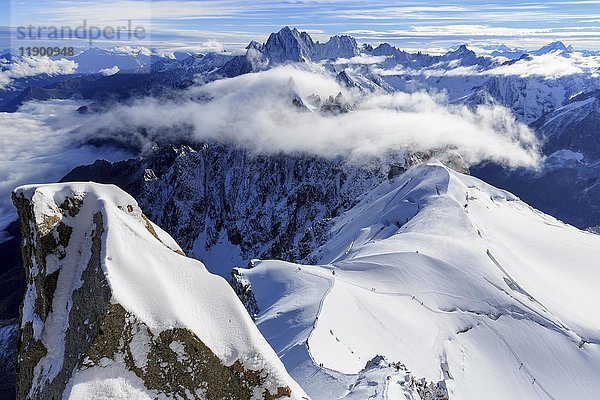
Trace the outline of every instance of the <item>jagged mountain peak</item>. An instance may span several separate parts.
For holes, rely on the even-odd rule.
[[[253,40],[244,48],[247,50],[252,48],[253,49],[259,50],[259,51],[263,49],[263,44],[260,43],[254,40]]]
[[[293,62],[319,61],[328,59],[349,58],[359,54],[358,45],[353,37],[346,35],[333,36],[325,43],[315,42],[307,32],[286,26],[277,32],[271,33],[265,44],[261,45],[253,41],[245,48],[249,51],[252,49],[261,53],[272,65]]]
[[[314,44],[311,37],[305,32],[300,32],[295,28],[291,29],[287,26],[276,33],[271,34],[261,51],[269,58],[272,63],[298,62],[302,62],[310,60],[311,51]]]
[[[288,95],[291,99],[293,105],[299,108],[299,109],[308,110],[308,108],[303,100],[296,83],[292,76],[290,77],[287,84]]]
[[[446,58],[460,58],[466,56],[475,56],[476,54],[475,52],[468,48],[466,44],[460,44],[456,49],[448,51],[444,56]]]
[[[469,50],[466,44],[463,44],[459,46],[456,51],[462,53],[462,52],[466,52],[469,51]]]
[[[399,49],[387,43],[381,43],[370,52],[372,55],[377,56],[394,56],[398,54],[399,53],[404,53]]]
[[[318,61],[327,59],[350,58],[359,54],[358,46],[356,41],[353,37],[346,35],[337,36],[337,35],[330,38],[327,42],[323,43],[317,42],[312,51],[311,58],[314,61]]]
[[[559,41],[555,41],[544,46],[534,52],[535,55],[543,55],[555,52],[561,53],[561,54],[565,53],[569,53],[573,51],[572,45],[566,46],[563,42]]]

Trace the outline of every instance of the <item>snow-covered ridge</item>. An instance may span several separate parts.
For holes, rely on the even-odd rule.
[[[252,270],[236,270],[248,299],[251,293],[257,309],[256,322],[295,379],[316,399],[353,398],[348,384],[359,385],[368,361],[379,354],[404,365],[415,375],[447,388],[450,399],[483,399],[533,398],[552,399],[593,398],[600,388],[596,373],[600,367],[600,316],[597,305],[600,299],[595,283],[600,279],[600,237],[563,223],[528,206],[513,195],[435,163],[420,165],[391,181],[383,182],[351,209],[333,220],[326,243],[316,252],[317,265],[304,265],[271,261],[255,262]],[[401,380],[388,371],[372,381],[371,394],[391,399],[393,395],[380,395]]]
[[[133,198],[115,186],[90,183],[70,183],[20,187],[14,191],[13,198],[18,209],[23,236],[27,287],[20,324],[21,338],[17,392],[18,398],[144,398],[191,397],[251,399],[302,398],[305,394],[289,376],[280,361],[261,335],[225,280],[210,274],[200,262],[185,257],[173,239],[146,218]]]

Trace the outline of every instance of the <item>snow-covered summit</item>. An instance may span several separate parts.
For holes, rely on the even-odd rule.
[[[237,269],[247,297],[254,296],[257,324],[298,382],[316,399],[353,398],[346,388],[360,386],[378,354],[404,367],[436,389],[447,388],[448,398],[473,399],[543,398],[554,399],[593,398],[600,388],[596,372],[600,367],[600,313],[596,306],[600,299],[595,283],[600,279],[600,237],[567,225],[532,208],[509,193],[435,163],[422,164],[372,190],[357,205],[332,221],[327,239],[318,253],[318,265],[301,265],[273,261],[255,262],[252,270]],[[409,386],[391,371],[372,377],[371,389],[379,387],[377,398],[394,399],[391,389]]]
[[[314,61],[325,60],[335,60],[341,58],[350,58],[359,54],[358,46],[356,41],[353,37],[345,35],[334,36],[324,43],[317,42],[313,48],[311,57]]]
[[[566,46],[563,42],[559,41],[555,41],[544,46],[534,52],[534,55],[538,56],[547,54],[552,53],[567,54],[572,52],[573,50],[572,46]]]
[[[200,262],[186,257],[172,238],[146,218],[133,198],[114,186],[89,183],[71,183],[21,187],[14,192],[13,199],[18,209],[24,241],[24,259],[27,281],[27,290],[22,310],[17,391],[18,398],[64,398],[81,399],[108,398],[180,398],[247,399],[303,398],[305,394],[290,377],[273,351],[261,335],[225,280],[210,274]]]
[[[286,26],[279,31],[270,35],[264,46],[252,46],[263,53],[273,64],[278,64],[290,62],[295,62],[316,61],[328,59],[334,60],[340,58],[350,58],[359,54],[358,46],[354,38],[347,36],[334,36],[324,43],[314,42],[310,35],[306,32],[301,32],[294,28],[292,29]]]
[[[272,33],[261,50],[270,60],[273,64],[288,62],[301,62],[310,60],[311,51],[314,44],[311,37],[305,32],[300,32],[295,28],[291,29],[286,26],[276,33]]]
[[[245,55],[235,57],[219,71],[219,75],[230,77],[245,73],[259,71],[278,65],[297,62],[315,62],[325,60],[335,60],[341,58],[350,58],[359,54],[358,46],[354,38],[345,35],[331,37],[326,43],[315,42],[307,32],[302,32],[297,29],[286,26],[277,32],[271,33],[264,45],[253,40],[247,47]]]

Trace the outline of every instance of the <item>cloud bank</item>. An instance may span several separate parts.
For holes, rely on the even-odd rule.
[[[390,69],[383,69],[377,66],[373,67],[373,71],[382,76],[396,75],[421,76],[426,78],[437,77],[470,77],[511,76],[523,78],[536,77],[544,79],[558,79],[562,77],[588,73],[598,67],[598,57],[582,57],[575,54],[570,57],[565,57],[557,53],[548,54],[517,60],[511,63],[496,66],[489,69],[482,69],[479,65],[467,66],[452,66],[451,64],[444,68],[439,66],[417,69],[407,68],[400,65]]]
[[[77,63],[73,61],[65,59],[52,60],[48,57],[23,57],[11,63],[4,63],[0,64],[0,90],[5,89],[15,79],[34,76],[42,74],[55,75],[65,75],[74,73],[77,67]]]
[[[513,76],[517,76],[524,78],[535,76],[543,77],[547,79],[556,79],[565,76],[585,73],[582,69],[574,64],[570,59],[555,53],[550,53],[544,55],[531,57],[531,59],[520,60],[514,63],[506,65],[502,65],[485,72],[487,75]]]
[[[454,154],[458,153],[468,164],[490,159],[511,166],[536,165],[540,157],[535,136],[525,125],[517,122],[509,110],[498,106],[482,106],[475,108],[449,104],[443,96],[424,93],[364,94],[345,89],[324,68],[304,65],[282,67],[267,71],[213,82],[192,88],[169,98],[145,98],[127,105],[117,105],[103,113],[80,114],[75,111],[82,103],[62,100],[25,104],[15,114],[0,113],[0,126],[4,127],[0,140],[0,230],[16,217],[9,196],[14,187],[27,183],[44,183],[58,180],[75,166],[91,163],[100,158],[114,161],[129,158],[131,153],[113,148],[82,145],[92,139],[108,139],[151,147],[154,142],[172,143],[187,140],[214,140],[234,143],[259,153],[300,152],[325,156],[343,156],[360,159],[408,149],[423,152],[448,149]],[[325,103],[327,98],[341,92],[351,107],[351,112],[338,114],[324,112],[313,95],[318,95]],[[293,99],[302,101],[307,107],[294,106]]]
[[[82,146],[83,134],[73,130],[84,122],[84,118],[74,111],[82,104],[72,101],[52,101],[41,103],[26,103],[17,113],[0,113],[0,124],[2,131],[0,138],[0,240],[2,240],[2,231],[6,225],[15,219],[16,215],[11,199],[11,193],[14,188],[22,184],[55,182],[76,166],[93,162],[97,159],[118,160],[128,158],[129,154],[121,150],[105,147]]]
[[[450,104],[441,96],[420,93],[408,94],[404,93],[364,95],[344,89],[327,73],[315,67],[286,66],[259,73],[243,75],[235,78],[220,80],[190,89],[184,99],[170,100],[147,98],[126,106],[119,106],[104,114],[97,115],[91,125],[95,132],[114,132],[114,127],[120,127],[114,134],[137,131],[142,127],[151,140],[183,132],[198,140],[218,140],[236,143],[258,152],[303,152],[327,156],[363,157],[408,148],[417,151],[453,148],[470,164],[485,160],[493,160],[510,166],[533,165],[539,161],[538,145],[534,134],[524,125],[517,122],[509,110],[498,106],[481,106],[473,109]],[[334,115],[317,112],[313,94],[323,99],[341,92],[353,107],[351,112]],[[301,99],[312,111],[297,107],[291,102],[294,97]]]

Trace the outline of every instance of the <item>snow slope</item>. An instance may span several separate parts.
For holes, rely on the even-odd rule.
[[[600,390],[600,294],[596,288],[600,278],[600,237],[571,227],[528,206],[509,193],[495,188],[475,178],[454,172],[437,163],[419,165],[392,181],[380,184],[355,207],[333,220],[328,241],[316,252],[321,266],[305,266],[266,260],[250,270],[237,270],[253,291],[259,310],[256,323],[294,377],[314,399],[349,398],[361,380],[367,362],[377,355],[405,364],[414,376],[447,388],[450,399],[592,399]],[[400,382],[392,372],[372,378],[371,394],[377,398],[397,398],[390,394],[380,397],[389,382]]]
[[[20,187],[14,193],[14,200],[19,210],[25,243],[24,254],[30,257],[25,263],[28,284],[22,311],[20,359],[22,371],[32,368],[33,374],[20,373],[16,393],[32,398],[60,397],[77,399],[102,398],[162,398],[180,396],[212,399],[224,397],[218,391],[230,384],[235,398],[302,398],[305,394],[289,376],[280,361],[264,339],[225,280],[209,273],[200,262],[183,256],[180,248],[170,236],[146,218],[133,198],[115,186],[89,183],[70,183]],[[230,381],[240,379],[236,387]],[[202,370],[202,365],[209,365],[209,370]],[[188,378],[180,377],[183,370]]]

